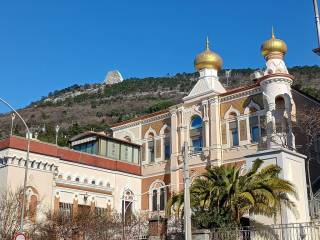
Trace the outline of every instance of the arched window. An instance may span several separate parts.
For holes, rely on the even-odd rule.
[[[166,187],[164,183],[160,180],[158,180],[151,184],[149,191],[149,201],[150,205],[149,209],[152,211],[164,211],[165,209],[166,202],[167,198]]]
[[[148,141],[148,158],[149,162],[153,163],[154,161],[155,163],[155,141],[154,137],[155,137],[153,133],[149,133],[147,141]]]
[[[152,211],[157,211],[158,207],[158,202],[157,198],[158,198],[157,190],[155,188],[152,192]]]
[[[78,177],[76,177],[75,180],[76,182],[80,182],[80,178]]]
[[[88,183],[88,179],[86,177],[84,180],[85,185],[86,184]]]
[[[194,152],[197,152],[202,151],[203,144],[202,129],[203,122],[200,116],[193,116],[191,120],[190,131],[191,146],[192,146]]]
[[[128,189],[129,190],[125,190],[123,194],[122,205],[122,214],[124,214],[126,218],[130,218],[133,212],[133,207],[134,195],[132,191]]]
[[[67,177],[68,182],[69,181],[71,181],[71,179],[72,179],[70,175]]]
[[[26,211],[27,210],[26,218],[27,217],[33,222],[37,221],[36,220],[37,211],[38,203],[38,192],[35,188],[30,186],[30,187],[27,188],[27,194],[28,198],[27,199],[28,203]]]
[[[95,185],[96,183],[95,179],[94,181],[93,179],[91,182],[92,185]]]
[[[239,138],[238,127],[237,114],[234,112],[230,112],[229,114],[229,118],[231,121],[229,123],[229,133],[230,145],[233,146],[238,146],[239,144]]]
[[[164,153],[164,158],[165,160],[169,160],[171,156],[171,145],[170,130],[167,126],[164,131],[164,149],[163,147]]]

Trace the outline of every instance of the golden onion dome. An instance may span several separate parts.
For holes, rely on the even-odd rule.
[[[198,71],[205,68],[212,69],[220,70],[222,66],[223,62],[222,58],[216,53],[210,50],[209,45],[209,41],[207,37],[206,46],[206,50],[201,53],[197,55],[194,61],[194,65],[197,71]]]
[[[287,46],[285,42],[283,40],[279,39],[276,38],[272,27],[272,35],[271,39],[267,40],[262,44],[261,48],[261,52],[263,56],[267,59],[274,58],[283,58],[284,55],[287,51]]]

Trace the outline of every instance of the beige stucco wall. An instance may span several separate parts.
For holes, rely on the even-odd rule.
[[[141,128],[140,124],[138,125],[133,127],[129,127],[124,129],[118,130],[113,131],[113,137],[116,138],[123,140],[125,140],[125,137],[128,136],[130,137],[132,142],[137,144],[141,144]]]
[[[59,166],[59,173],[64,177],[61,179],[57,179],[57,182],[62,182],[55,189],[55,193],[59,192],[60,200],[60,202],[73,202],[73,200],[77,195],[79,204],[89,204],[83,202],[83,197],[86,193],[89,197],[89,201],[94,201],[97,208],[98,207],[105,208],[109,202],[111,207],[119,211],[121,210],[121,202],[123,191],[126,189],[130,189],[135,196],[134,206],[134,210],[139,211],[141,206],[140,202],[141,184],[141,177],[130,174],[93,167],[64,161],[60,161]],[[67,188],[62,186],[64,184],[72,184],[74,189]],[[80,178],[79,182],[74,181],[76,177]],[[71,176],[72,180],[70,181],[67,180],[68,176]],[[94,186],[91,183],[93,179],[96,183]],[[88,179],[88,183],[84,183],[84,179]],[[99,185],[102,180],[103,185],[99,187]],[[64,192],[61,196],[60,192]],[[110,184],[110,187],[107,185]]]

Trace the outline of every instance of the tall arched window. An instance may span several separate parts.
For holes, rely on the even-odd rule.
[[[167,198],[166,187],[164,183],[160,180],[158,180],[151,184],[149,191],[149,201],[150,205],[149,209],[152,211],[164,211],[165,209],[166,202]]]
[[[148,159],[150,163],[155,162],[155,141],[154,137],[155,137],[153,133],[149,133],[148,138]]]
[[[27,213],[25,217],[27,217],[33,222],[37,221],[36,220],[37,213],[38,201],[38,191],[34,188],[30,186],[30,187],[27,188],[27,202],[28,200],[27,209]]]
[[[164,132],[164,159],[166,160],[170,159],[171,155],[171,148],[170,129],[167,127]]]
[[[122,204],[122,215],[123,213],[126,217],[126,219],[132,215],[133,211],[133,207],[134,195],[132,191],[130,190],[126,190],[123,195]]]
[[[233,146],[238,146],[239,144],[239,138],[238,127],[237,114],[235,112],[231,112],[229,115],[229,119],[231,120],[229,123],[229,133],[230,145]]]
[[[192,147],[194,152],[197,152],[202,151],[203,144],[202,129],[203,122],[200,116],[195,116],[191,118],[190,133],[191,145]]]

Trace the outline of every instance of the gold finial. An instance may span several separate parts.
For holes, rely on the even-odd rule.
[[[275,39],[274,28],[272,25],[272,39]]]
[[[207,37],[206,36],[206,41],[205,50],[196,56],[194,63],[196,69],[199,71],[206,68],[209,69],[213,69],[220,70],[222,66],[223,62],[220,56],[216,53],[210,50],[209,38]]]
[[[207,35],[206,42],[206,50],[210,50],[209,45],[209,39]]]
[[[262,54],[267,60],[273,58],[279,58],[283,59],[284,56],[287,51],[287,47],[286,43],[283,40],[275,38],[274,27],[272,26],[271,38],[267,40],[262,44],[261,48],[261,52]]]

